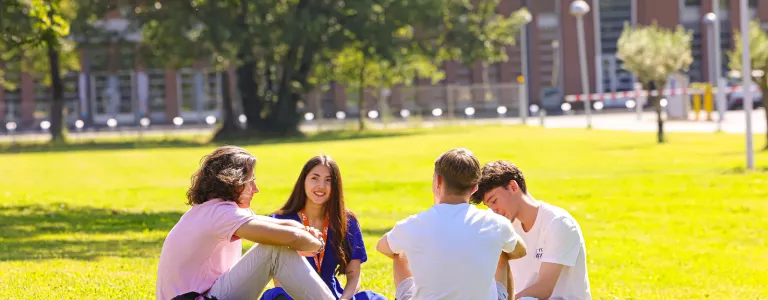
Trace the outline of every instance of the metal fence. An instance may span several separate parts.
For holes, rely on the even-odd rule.
[[[471,85],[426,85],[388,89],[369,89],[364,92],[361,100],[360,89],[349,88],[340,93],[327,87],[324,92],[311,93],[306,99],[306,103],[299,111],[304,117],[305,125],[331,125],[325,128],[335,128],[343,124],[358,122],[361,115],[370,123],[381,124],[412,122],[434,122],[473,119],[522,118],[529,116],[525,86],[520,84],[475,84]]]

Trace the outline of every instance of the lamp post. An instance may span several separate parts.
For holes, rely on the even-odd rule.
[[[709,74],[711,85],[717,89],[715,101],[719,115],[718,122],[718,132],[721,131],[725,105],[723,87],[721,83],[720,74],[721,70],[720,61],[719,32],[717,28],[719,23],[716,13],[710,12],[703,17],[703,22],[708,28],[709,33],[708,52],[711,56],[708,62],[709,68]]]
[[[742,70],[741,74],[743,79],[743,104],[746,117],[746,169],[751,170],[755,168],[753,143],[752,126],[752,121],[753,97],[751,89],[752,83],[750,76],[752,74],[751,67],[751,61],[749,41],[749,21],[747,0],[740,0],[740,25],[742,48]]]
[[[725,115],[726,105],[725,84],[724,79],[720,78],[723,76],[722,65],[722,47],[720,39],[721,39],[720,21],[718,17],[720,8],[719,9],[720,0],[712,0],[713,13],[714,21],[712,25],[713,33],[714,53],[713,51],[714,59],[714,71],[715,75],[714,80],[714,84],[717,88],[716,99],[715,97],[720,120],[724,119]]]
[[[583,16],[587,14],[590,10],[589,4],[582,0],[576,0],[570,4],[570,12],[577,20],[577,29],[579,48],[582,92],[585,95],[584,104],[587,120],[587,128],[592,129],[591,114],[591,105],[589,97],[589,84],[588,80],[586,56],[583,19]]]
[[[528,54],[527,31],[528,25],[532,20],[532,16],[526,9],[522,14],[523,22],[520,28],[521,54],[521,74],[523,78],[521,85],[523,88],[521,95],[523,97],[521,105],[521,116],[524,125],[527,118],[527,111],[529,96],[529,81]]]

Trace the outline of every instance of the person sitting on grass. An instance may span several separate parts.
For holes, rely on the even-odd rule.
[[[500,160],[486,164],[483,168],[478,190],[471,196],[474,204],[484,203],[495,212],[512,222],[514,229],[530,249],[535,249],[521,259],[510,261],[514,282],[515,298],[586,300],[591,298],[586,262],[585,242],[580,228],[573,216],[563,209],[535,199],[530,193],[521,170],[515,164]]]
[[[360,225],[355,215],[346,209],[340,171],[336,162],[327,155],[312,157],[304,166],[287,201],[280,210],[271,216],[278,219],[296,221],[315,228],[322,228],[321,233],[326,241],[327,248],[321,253],[302,253],[312,267],[320,276],[336,299],[373,300],[386,300],[385,296],[369,291],[360,292],[361,284],[361,264],[367,261],[367,256]],[[280,286],[281,282],[278,278],[275,282],[276,287],[264,293],[261,300],[291,299]],[[335,275],[345,275],[346,283],[343,287]]]
[[[488,210],[481,210],[469,204],[470,196],[477,188],[477,183],[480,177],[480,163],[468,149],[454,149],[441,154],[435,162],[432,184],[434,204],[431,208],[400,221],[380,239],[376,250],[393,259],[393,271],[397,300],[417,299],[496,300],[506,300],[509,294],[507,288],[511,286],[507,260],[525,256],[525,245],[515,233],[510,222]]]
[[[259,190],[255,182],[254,171],[256,158],[244,149],[232,146],[224,146],[203,157],[199,168],[192,177],[192,183],[187,193],[188,204],[192,206],[180,219],[171,230],[164,241],[159,260],[156,285],[156,296],[157,300],[178,299],[257,299],[271,278],[279,279],[288,293],[300,299],[335,299],[321,279],[297,251],[316,253],[323,251],[324,243],[318,230],[294,221],[258,216],[249,208],[253,197]],[[257,243],[243,255],[241,238]]]

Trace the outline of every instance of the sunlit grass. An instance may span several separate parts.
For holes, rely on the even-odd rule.
[[[261,214],[273,212],[285,200],[304,162],[313,155],[327,153],[340,163],[348,206],[360,216],[370,261],[363,265],[364,287],[392,297],[394,292],[388,260],[373,250],[377,238],[400,219],[431,205],[430,184],[433,160],[444,150],[460,146],[472,149],[483,162],[496,159],[510,159],[524,169],[533,196],[568,209],[578,220],[586,236],[591,287],[595,299],[767,298],[768,256],[765,230],[768,226],[768,154],[757,153],[758,172],[743,172],[743,136],[718,134],[670,134],[667,145],[655,145],[653,133],[634,133],[489,126],[391,132],[377,136],[338,134],[307,141],[295,139],[279,143],[241,144],[259,158],[256,174],[261,193],[254,199],[254,210]],[[70,151],[58,148],[19,154],[0,154],[0,277],[0,299],[108,298],[153,299],[157,260],[164,236],[186,209],[183,196],[200,158],[216,146],[188,144],[142,146],[82,147]]]

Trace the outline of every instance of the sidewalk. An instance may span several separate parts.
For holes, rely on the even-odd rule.
[[[80,132],[69,132],[71,140],[113,139],[118,138],[122,139],[139,138],[140,134],[145,137],[162,137],[169,138],[183,136],[203,136],[212,134],[212,128],[204,125],[190,125],[180,128],[176,128],[169,126],[157,127],[144,131],[140,131],[134,127],[125,127],[115,130]],[[593,129],[643,132],[656,132],[657,128],[655,113],[651,112],[644,112],[639,121],[635,112],[614,112],[592,114]],[[380,122],[369,122],[365,125],[371,129],[402,129],[416,126],[427,127],[433,127],[446,126],[451,124],[458,125],[476,124],[481,125],[499,124],[506,125],[515,125],[520,124],[519,118],[490,118],[488,119],[454,119],[453,122],[446,120],[426,120],[420,123],[400,121],[392,122],[385,125]],[[718,122],[712,121],[668,120],[665,124],[665,132],[718,132]],[[544,119],[544,128],[586,128],[586,116],[582,114],[573,115],[549,116]],[[304,132],[316,132],[320,130],[337,130],[355,128],[358,121],[354,119],[342,121],[326,120],[318,126],[317,122],[303,123],[299,128]],[[739,134],[745,134],[745,113],[741,111],[728,111],[722,124],[722,131],[726,133]],[[0,143],[10,143],[14,138],[16,142],[24,141],[45,141],[51,138],[49,134],[41,132],[19,134],[12,137],[7,134],[0,135]],[[766,134],[765,113],[763,109],[758,109],[752,114],[753,134]],[[541,120],[536,116],[528,118],[526,124],[530,126],[540,126]],[[712,116],[717,119],[717,113]]]
[[[642,132],[656,132],[657,128],[655,112],[644,112],[639,121],[636,113],[622,113],[598,114],[593,115],[593,128],[603,130],[616,130]],[[664,124],[664,131],[669,132],[718,132],[718,122],[712,121],[672,120],[667,120]],[[746,130],[746,116],[744,111],[727,111],[722,124],[722,131],[726,133],[744,134]],[[545,128],[584,128],[586,124],[586,116],[582,114],[546,118],[545,123]],[[752,111],[752,129],[754,134],[766,134],[766,124],[765,113],[763,109]],[[528,119],[527,125],[539,125],[539,119],[533,120]],[[712,117],[716,120],[719,115],[715,113]],[[706,118],[702,113],[700,119]]]

